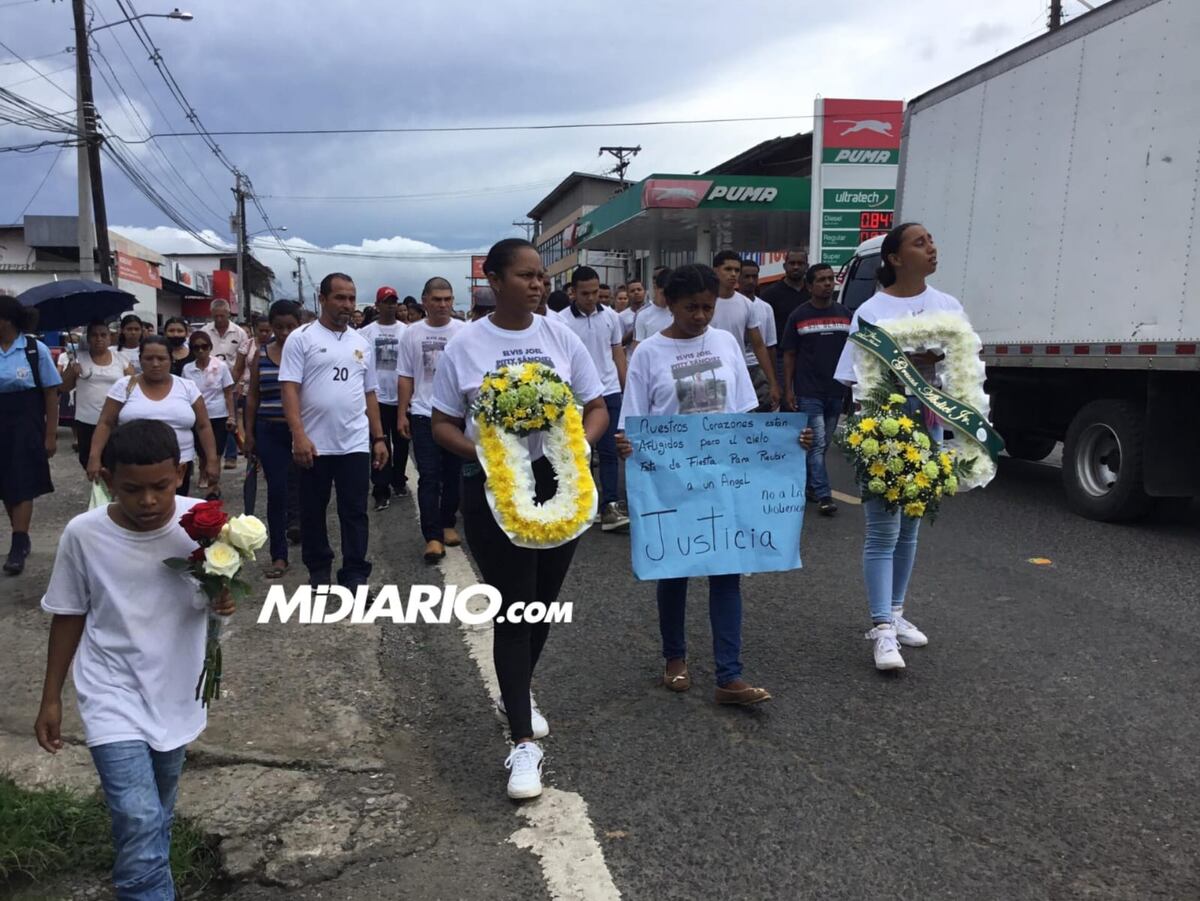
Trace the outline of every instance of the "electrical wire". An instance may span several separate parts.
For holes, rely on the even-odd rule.
[[[302,202],[327,202],[350,203],[366,202],[421,201],[473,197],[501,193],[510,193],[539,188],[558,183],[559,179],[553,179],[526,183],[503,185],[485,188],[468,189],[440,192],[386,195],[297,195],[263,194],[259,196],[266,199]]]
[[[108,35],[115,44],[154,108],[164,122],[169,122],[170,118],[162,108],[154,94],[142,76],[140,70],[134,63],[117,33],[117,29],[108,30]],[[179,146],[191,164],[192,170],[199,175],[217,200],[218,205],[224,206],[229,197],[215,186],[191,152],[186,143],[180,143]],[[111,24],[97,7],[95,13],[105,25]],[[195,195],[190,185],[185,181],[185,187]],[[149,127],[145,133],[150,134]]]
[[[18,214],[10,221],[15,222],[20,222],[26,212],[39,195],[58,162],[65,147],[60,146],[45,174],[24,206]]]
[[[671,126],[686,125],[725,124],[793,120],[810,120],[817,117],[813,114],[661,120],[503,125],[400,127],[299,129],[257,129],[208,131],[204,135],[208,138],[235,136],[304,136],[370,134],[407,134],[537,131]],[[190,132],[156,132],[145,139],[135,140],[118,139],[130,145],[165,138],[194,137]],[[879,112],[895,113],[893,109]]]
[[[2,41],[0,41],[0,48],[2,48],[15,57],[17,61],[24,64],[58,91],[69,99],[74,103],[76,100],[75,96],[69,93],[52,80],[45,74],[32,65],[31,61],[24,58],[14,50]]]

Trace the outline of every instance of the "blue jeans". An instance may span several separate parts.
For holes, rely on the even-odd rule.
[[[430,417],[412,414],[409,418],[412,449],[418,471],[418,502],[422,535],[426,541],[444,541],[444,529],[454,527],[460,498],[460,480],[462,460],[436,443],[433,438]]]
[[[255,450],[267,484],[267,523],[272,560],[288,562],[288,544],[286,534],[289,519],[288,512],[290,482],[298,478],[292,456],[292,442],[290,430],[285,422],[257,419],[255,425]]]
[[[822,397],[805,396],[797,398],[797,412],[809,414],[808,426],[814,431],[813,444],[807,455],[807,483],[809,491],[819,500],[831,496],[831,489],[826,464],[826,453],[832,441],[843,406],[843,397]]]
[[[115,856],[113,879],[119,901],[170,901],[176,897],[169,859],[171,829],[178,783],[185,756],[185,746],[163,752],[153,750],[144,741],[121,741],[90,748],[111,816]]]
[[[863,555],[863,567],[871,616],[873,623],[889,623],[903,606],[916,555],[920,519],[904,515],[899,511],[889,514],[883,501],[876,497],[863,501],[866,525]]]
[[[597,444],[602,505],[618,501],[619,458],[617,454],[615,437],[619,419],[623,394],[618,392],[604,397],[609,416],[608,428]]]
[[[337,489],[337,513],[340,525],[342,565],[337,574],[337,583],[352,590],[368,581],[373,566],[366,558],[369,534],[368,529],[367,500],[372,469],[370,452],[336,455],[316,455],[312,467],[300,470],[300,502],[302,559],[309,572],[311,584],[328,584],[334,554],[329,542],[327,523],[327,510],[333,486]]]
[[[741,642],[742,603],[739,574],[709,576],[709,612],[717,685],[724,686],[740,678],[742,671],[740,656]],[[674,578],[657,581],[657,598],[664,659],[686,659],[685,613],[688,578]]]

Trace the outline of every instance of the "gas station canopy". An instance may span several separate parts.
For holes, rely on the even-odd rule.
[[[739,251],[770,251],[808,245],[811,185],[809,178],[720,175],[653,175],[631,186],[614,199],[581,217],[575,228],[575,244],[583,249],[612,251],[649,250],[654,258],[667,253],[695,251],[701,258],[725,247]]]

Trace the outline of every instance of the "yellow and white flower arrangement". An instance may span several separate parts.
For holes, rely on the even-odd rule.
[[[978,336],[964,317],[954,312],[926,312],[915,315],[879,321],[876,325],[887,332],[906,353],[933,351],[945,356],[935,365],[934,370],[943,392],[969,405],[985,419],[989,413],[989,399],[984,390],[985,368],[980,356],[982,346]],[[955,454],[962,464],[971,464],[961,473],[958,489],[962,491],[987,485],[996,475],[996,466],[984,448],[973,440],[955,442]],[[890,394],[895,383],[883,362],[871,353],[855,353],[856,393],[864,398],[884,385]]]
[[[590,471],[590,448],[583,429],[582,416],[570,387],[553,369],[540,363],[529,362],[502,367],[485,375],[470,412],[479,433],[476,441],[482,468],[486,474],[486,496],[497,522],[517,547],[552,548],[575,539],[591,525],[597,508],[597,490]],[[528,437],[541,435],[543,452],[558,479],[555,495],[543,503],[537,504]]]

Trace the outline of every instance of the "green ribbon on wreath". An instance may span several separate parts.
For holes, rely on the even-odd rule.
[[[882,328],[860,320],[859,329],[848,338],[859,347],[877,357],[908,391],[933,413],[968,439],[980,445],[995,463],[1004,445],[1004,441],[982,414],[969,405],[935,388],[926,381],[895,340]]]

